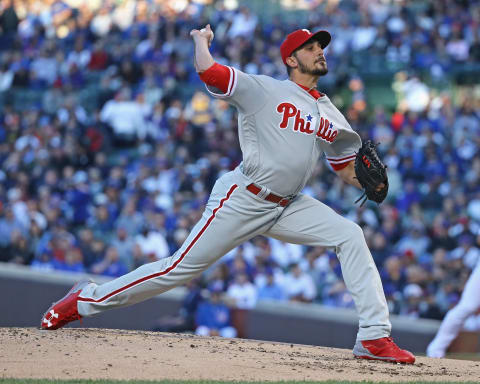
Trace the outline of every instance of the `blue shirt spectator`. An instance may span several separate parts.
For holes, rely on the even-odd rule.
[[[230,309],[225,304],[221,302],[221,286],[215,284],[209,287],[210,296],[208,300],[206,300],[199,304],[195,317],[195,321],[197,326],[196,333],[200,335],[219,335],[225,337],[236,337],[236,330],[231,325],[231,318]]]
[[[273,300],[286,300],[286,295],[281,285],[277,284],[275,281],[273,271],[267,271],[266,276],[266,280],[263,286],[258,288],[258,299],[260,300],[264,299]]]

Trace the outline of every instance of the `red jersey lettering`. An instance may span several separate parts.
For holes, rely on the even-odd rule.
[[[282,103],[277,106],[277,112],[282,113],[283,113],[283,118],[280,124],[280,128],[286,128],[288,124],[288,120],[292,117],[296,115],[297,111],[297,109],[293,104],[289,103]]]
[[[301,116],[301,112],[302,111],[298,110],[295,118],[294,127],[294,131],[299,131],[303,133],[310,134],[314,133],[314,130],[310,129],[311,123],[310,121],[305,122],[305,121],[306,120],[299,116]],[[308,115],[311,121],[312,117],[313,116],[309,115]]]
[[[333,124],[327,119],[322,117],[320,121],[319,130],[318,128],[317,134],[316,136],[326,141],[331,143],[334,141],[338,134],[337,130],[333,128]]]
[[[291,118],[293,119],[293,126],[292,128],[294,132],[301,132],[309,135],[315,133],[315,129],[317,118],[308,113],[309,114],[302,114],[302,111],[292,104],[287,102],[277,105],[276,111],[282,115],[282,119],[278,127],[282,129],[286,129]],[[328,119],[321,117],[316,136],[330,143],[334,141],[338,134],[338,131]]]

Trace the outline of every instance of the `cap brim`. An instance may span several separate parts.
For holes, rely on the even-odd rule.
[[[318,41],[323,49],[329,44],[331,40],[331,36],[329,32],[324,30],[322,30],[313,34],[304,44],[305,44],[313,39]]]

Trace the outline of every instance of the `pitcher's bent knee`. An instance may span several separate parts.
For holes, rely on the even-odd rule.
[[[350,221],[347,220],[344,224],[344,229],[343,229],[345,237],[344,241],[349,242],[356,242],[358,241],[365,242],[364,238],[364,234],[362,229],[359,225],[354,222]]]

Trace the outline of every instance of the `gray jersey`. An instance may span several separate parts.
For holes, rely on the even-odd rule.
[[[221,93],[216,89],[207,86],[207,90],[215,97],[226,100],[238,109],[239,134],[240,144],[243,154],[243,173],[256,182],[269,188],[273,192],[282,196],[294,195],[301,191],[311,176],[319,156],[323,151],[331,164],[339,164],[352,160],[357,150],[361,147],[361,140],[358,134],[354,132],[344,117],[325,95],[316,100],[306,91],[290,80],[280,81],[264,75],[249,75],[230,67],[230,81],[226,94]]]

